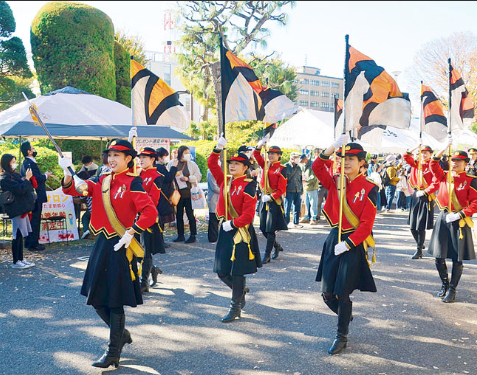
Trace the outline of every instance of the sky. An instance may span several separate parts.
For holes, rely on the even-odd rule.
[[[469,32],[477,34],[477,23],[474,18],[477,13],[477,2],[380,2],[296,1],[295,7],[284,7],[289,19],[287,26],[269,24],[271,35],[267,42],[267,49],[255,51],[263,54],[275,51],[279,53],[284,61],[295,67],[306,65],[320,68],[323,75],[342,77],[344,64],[344,36],[349,33],[351,45],[374,60],[390,73],[397,71],[403,73],[399,75],[398,83],[402,91],[408,91],[411,87],[407,72],[412,66],[414,57],[424,44],[435,39],[449,36],[455,32]],[[147,50],[161,51],[162,11],[168,2],[82,1],[103,10],[111,19],[116,28],[141,37]],[[31,50],[29,39],[29,30],[33,18],[46,1],[7,1],[11,8],[17,23],[16,36],[22,38],[27,51]]]

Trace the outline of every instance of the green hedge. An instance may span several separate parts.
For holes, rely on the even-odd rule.
[[[131,103],[131,92],[130,69],[130,56],[128,52],[116,41],[114,41],[114,55],[115,67],[116,89],[116,101],[117,101],[129,107],[130,107]]]
[[[116,83],[114,53],[114,29],[111,19],[100,10],[85,4],[70,2],[49,2],[42,7],[34,19],[31,26],[31,44],[34,64],[38,77],[42,94],[70,85],[80,89],[112,100],[116,100]]]

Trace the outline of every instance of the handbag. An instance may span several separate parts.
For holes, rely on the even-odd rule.
[[[5,191],[0,194],[0,205],[4,205],[13,203],[15,199],[13,193],[10,191]]]
[[[174,189],[169,198],[163,193],[164,197],[168,200],[169,204],[173,207],[177,206],[181,197],[180,193],[179,191],[175,180],[173,180],[173,184]]]
[[[197,186],[195,186],[191,188],[191,193],[192,209],[204,209],[206,205],[204,194],[204,192]]]

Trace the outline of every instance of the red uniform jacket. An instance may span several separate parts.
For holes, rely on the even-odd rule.
[[[458,213],[464,218],[467,216],[471,217],[475,213],[477,212],[477,177],[470,175],[468,175],[464,172],[453,176],[454,182],[454,189],[457,199],[462,207],[462,210]],[[439,164],[439,159],[433,159],[430,163],[430,169],[439,185],[439,192],[436,200],[440,210],[445,210],[449,211],[449,195],[447,173],[443,171]],[[452,211],[456,212],[455,208],[452,204]]]
[[[431,194],[438,190],[439,184],[433,177],[433,175],[430,169],[430,162],[422,162],[422,175],[428,186],[425,190],[423,185],[420,190],[424,190],[427,195]],[[410,152],[403,154],[403,158],[406,163],[411,166],[411,171],[409,177],[409,183],[414,190],[419,190],[419,166],[412,156]]]
[[[374,223],[377,210],[376,205],[378,190],[377,186],[370,180],[369,180],[362,174],[360,174],[351,181],[346,176],[346,199],[351,210],[358,218],[360,222],[357,230],[350,224],[343,212],[342,223],[342,232],[348,232],[355,231],[345,240],[350,248],[357,246],[366,240],[367,237],[371,234]],[[328,194],[323,211],[326,218],[332,228],[339,226],[339,213],[340,209],[337,186],[337,179],[338,175],[331,177],[327,169],[327,165],[329,157],[322,153],[314,162],[312,166],[313,171],[324,187],[328,190]]]
[[[238,215],[238,217],[232,220],[232,227],[242,227],[252,223],[254,219],[257,200],[256,193],[256,185],[254,179],[249,179],[244,175],[232,179],[230,190],[229,192],[231,201],[234,208]],[[218,218],[225,217],[224,184],[224,173],[218,163],[221,150],[214,150],[208,158],[208,166],[212,174],[220,188],[219,198],[216,210]],[[230,209],[225,220],[231,220]],[[228,176],[228,181],[230,181],[231,176]]]
[[[151,199],[155,207],[157,207],[160,198],[162,186],[164,178],[162,174],[157,171],[156,167],[152,167],[141,171],[140,176],[143,181],[143,187],[144,189]]]
[[[110,189],[111,202],[117,217],[124,227],[128,229],[132,227],[135,232],[139,234],[156,223],[157,211],[148,195],[144,190],[142,184],[142,179],[129,172],[133,169],[117,173],[113,173]],[[95,235],[101,232],[108,238],[118,236],[109,222],[103,203],[101,186],[103,180],[108,173],[101,176],[99,181],[96,183],[89,180],[85,181],[88,185],[88,196],[92,198],[92,211],[90,227]],[[68,195],[77,196],[83,196],[75,191],[74,179],[67,185],[63,185],[63,192]],[[138,212],[140,216],[136,223],[134,221]]]
[[[269,186],[272,191],[271,195],[274,200],[278,200],[280,197],[286,193],[287,181],[286,168],[280,164],[280,161],[276,161],[269,166],[267,171],[268,177]],[[262,177],[260,183],[261,188],[264,189],[265,185],[264,169],[265,163],[264,159],[261,155],[259,150],[255,150],[253,154],[258,163],[263,170]]]

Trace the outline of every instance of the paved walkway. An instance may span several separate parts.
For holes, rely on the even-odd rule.
[[[164,256],[155,256],[155,261],[164,271],[157,286],[145,298],[145,304],[135,309],[126,308],[126,324],[132,333],[134,344],[125,347],[120,366],[113,374],[205,374],[209,375],[342,374],[407,374],[477,374],[477,262],[466,262],[455,304],[445,304],[432,295],[441,287],[433,259],[411,260],[415,245],[407,227],[405,213],[391,213],[378,216],[375,228],[378,261],[372,267],[379,293],[353,293],[355,320],[351,323],[348,349],[341,355],[329,356],[327,352],[335,333],[337,319],[321,301],[320,284],[314,281],[323,243],[329,229],[325,224],[279,233],[278,238],[285,248],[279,259],[267,264],[255,275],[246,279],[251,292],[247,297],[247,305],[241,321],[228,324],[221,323],[220,318],[227,313],[231,293],[212,272],[214,246],[206,243],[206,233],[199,234],[199,243],[174,245]],[[86,263],[83,257],[88,256],[93,242],[88,241],[72,246],[61,246],[35,255],[37,267],[27,270],[15,270],[6,262],[0,264],[0,374],[98,374],[110,372],[91,367],[91,362],[99,358],[106,347],[109,332],[79,292]],[[261,249],[265,246],[264,238],[259,234]]]

